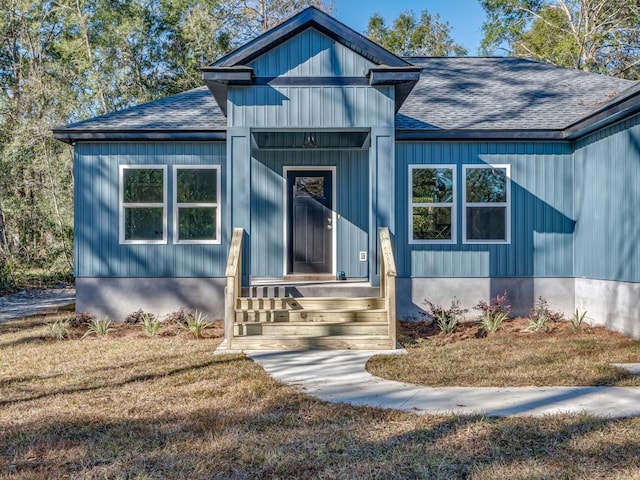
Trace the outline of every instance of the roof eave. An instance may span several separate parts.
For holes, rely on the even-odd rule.
[[[590,114],[584,117],[565,128],[565,134],[567,138],[572,140],[577,139],[620,120],[624,118],[640,112],[640,82],[638,84],[628,89],[618,96]]]
[[[474,130],[446,129],[417,130],[411,129],[396,129],[396,141],[412,141],[457,140],[487,140],[494,141],[499,140],[512,141],[516,140],[537,141],[567,141],[567,140],[562,130],[547,130],[501,129],[480,129]]]
[[[367,74],[371,87],[391,85],[395,86],[395,114],[399,111],[404,102],[420,79],[422,71],[421,67],[412,66],[394,67],[383,65],[383,66],[371,68]]]
[[[60,128],[52,130],[54,139],[70,144],[82,141],[226,141],[226,130],[188,131],[178,130],[80,130]]]

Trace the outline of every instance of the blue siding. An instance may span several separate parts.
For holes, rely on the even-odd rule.
[[[575,155],[576,173],[575,192],[576,202],[575,209],[577,221],[575,240],[575,273],[577,277],[634,282],[640,282],[640,251],[638,244],[640,233],[640,115],[593,134],[577,142]]]
[[[248,65],[254,69],[254,75],[271,77],[280,76],[309,76],[313,77],[326,76],[364,76],[375,64],[327,36],[314,29],[308,29],[259,57]]]
[[[384,126],[393,126],[395,117],[394,104],[394,87],[375,88],[367,86],[323,86],[297,87],[252,86],[248,87],[230,87],[228,93],[228,125],[236,127],[243,126],[277,128],[285,127],[296,128],[314,127],[337,128]]]
[[[258,277],[279,277],[283,275],[284,263],[284,198],[283,167],[336,166],[336,204],[333,208],[339,216],[337,223],[337,272],[344,270],[348,277],[368,277],[367,262],[359,262],[358,251],[368,251],[368,237],[369,191],[367,162],[368,156],[366,151],[257,151],[252,160],[251,187],[251,275]]]
[[[573,277],[573,163],[570,144],[538,143],[431,142],[427,143],[397,143],[396,148],[396,222],[395,245],[400,276],[423,277],[503,277],[533,276]],[[511,244],[462,244],[462,166],[466,164],[511,164]],[[457,226],[458,238],[456,244],[420,245],[409,244],[409,190],[408,168],[409,164],[455,164],[457,169]]]
[[[166,245],[120,245],[118,235],[118,207],[119,203],[118,166],[142,164],[167,165],[168,199],[167,224],[171,235],[172,215],[172,182],[171,165],[223,165],[220,172],[224,179],[225,170],[224,165],[226,148],[224,143],[164,143],[78,143],[75,148],[75,230],[74,234],[75,252],[75,276],[80,277],[191,277],[223,276],[226,261],[227,239],[226,219],[222,219],[222,243],[218,245],[174,245],[170,235]],[[222,181],[221,204],[220,213],[224,216],[225,185]]]

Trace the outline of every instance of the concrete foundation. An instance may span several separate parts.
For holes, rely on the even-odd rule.
[[[76,278],[76,312],[88,311],[99,317],[107,316],[114,321],[123,321],[127,315],[139,309],[153,314],[164,315],[182,308],[204,312],[211,320],[224,318],[224,291],[226,278]]]
[[[425,299],[448,308],[454,298],[460,301],[461,307],[470,310],[464,317],[471,320],[480,313],[472,308],[481,300],[489,301],[496,296],[507,292],[513,316],[527,316],[540,295],[546,299],[551,310],[560,311],[568,318],[573,314],[575,302],[574,278],[543,278],[506,277],[502,278],[398,278],[397,283],[397,314],[399,319],[418,320],[425,318]]]
[[[585,320],[594,325],[604,325],[612,329],[640,340],[640,283],[635,283],[577,278],[575,282],[576,309],[587,312]]]

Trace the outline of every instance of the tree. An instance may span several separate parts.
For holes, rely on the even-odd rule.
[[[274,27],[299,11],[310,6],[315,6],[328,13],[332,13],[334,6],[333,0],[240,0],[238,12],[242,21],[238,26],[238,38],[242,43]]]
[[[413,11],[409,10],[402,13],[393,21],[391,27],[388,26],[382,16],[376,13],[370,17],[365,34],[368,38],[396,54],[404,56],[462,56],[467,54],[466,49],[451,38],[450,34],[451,28],[447,22],[442,22],[438,14],[431,14],[423,10],[418,18]]]
[[[69,271],[72,265],[73,181],[71,147],[53,140],[51,132],[53,127],[109,112],[190,88],[202,85],[200,67],[213,61],[238,45],[308,5],[316,5],[330,11],[333,4],[326,0],[55,0],[0,0],[0,290],[21,272],[34,267],[56,271]]]
[[[499,48],[505,50],[508,54],[552,63],[557,65],[632,79],[640,79],[640,3],[636,0],[480,0],[488,19],[483,26],[484,34],[481,46],[485,53],[491,53]]]

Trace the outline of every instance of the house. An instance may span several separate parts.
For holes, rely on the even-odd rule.
[[[355,335],[384,337],[377,348],[395,346],[395,318],[420,318],[425,299],[447,306],[455,297],[468,307],[507,291],[516,313],[527,313],[540,295],[554,308],[570,315],[578,308],[592,321],[640,337],[640,248],[640,83],[582,72],[515,58],[399,58],[315,8],[309,8],[203,69],[203,87],[56,129],[53,136],[75,146],[75,267],[78,308],[117,319],[138,308],[163,314],[184,305],[227,320],[227,337],[237,346],[249,348],[256,345],[234,339],[247,335],[262,336],[259,347],[341,346],[349,348],[369,348],[372,343],[352,341]],[[286,343],[306,325],[308,340]],[[322,343],[321,338],[333,335],[344,337],[342,342]],[[373,328],[384,317],[389,330]]]

